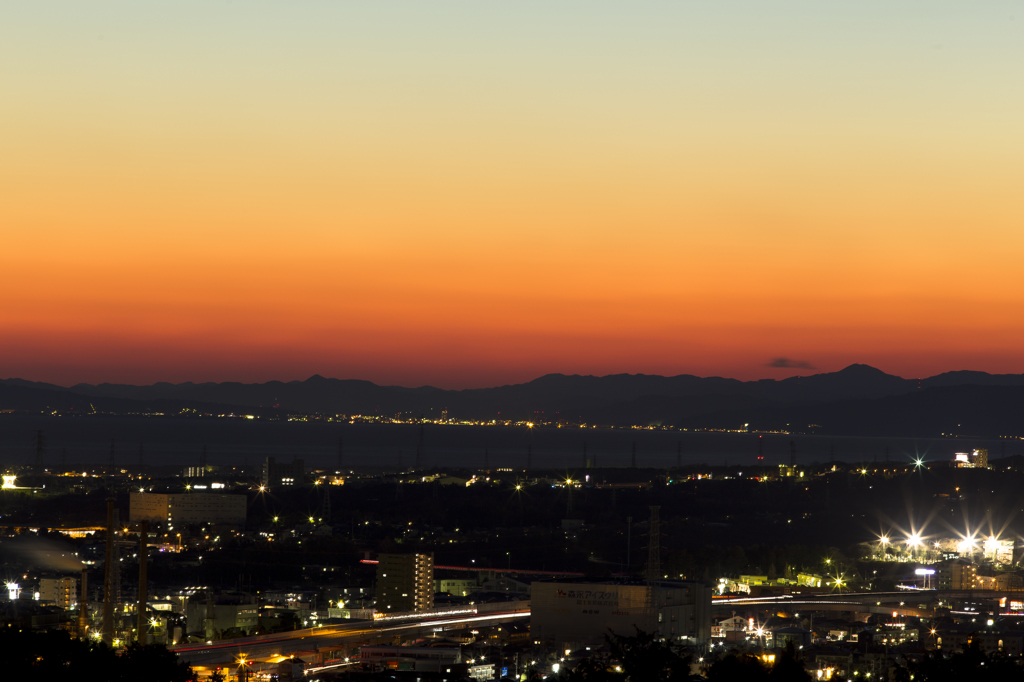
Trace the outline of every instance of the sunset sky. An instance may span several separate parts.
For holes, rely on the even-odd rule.
[[[525,381],[547,372],[723,375],[746,379],[835,370],[859,361],[908,378],[959,369],[1024,373],[1024,2],[429,2],[178,2],[6,2],[0,16],[0,376],[55,382],[254,381],[303,379],[314,373],[393,384],[473,387]],[[816,368],[769,367],[779,357]]]

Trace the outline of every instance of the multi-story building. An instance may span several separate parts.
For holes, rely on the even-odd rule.
[[[187,524],[218,523],[236,525],[243,525],[246,519],[247,497],[243,495],[220,493],[196,493],[170,494],[145,492],[147,493],[130,493],[129,516],[132,522],[144,520],[166,523],[170,526]]]
[[[705,643],[711,637],[711,606],[712,588],[699,582],[660,582],[643,584],[534,582],[531,591],[531,637],[536,640],[571,648],[591,644],[600,644],[609,630],[622,635],[634,634],[634,626],[676,642]]]
[[[985,469],[989,468],[988,459],[988,452],[986,448],[973,449],[970,453],[955,453],[954,464],[960,468],[981,468]]]
[[[434,598],[433,554],[382,554],[378,556],[376,610],[381,613],[412,611],[423,611],[433,608]]]
[[[289,463],[277,463],[274,457],[267,457],[263,465],[262,484],[267,487],[272,487],[301,485],[305,480],[304,460],[296,459]]]
[[[1018,575],[1011,573],[1005,573],[993,576],[985,576],[979,575],[975,578],[977,589],[1004,591],[1019,590],[1024,589],[1024,580]]]
[[[970,590],[979,589],[978,584],[977,568],[973,565],[961,560],[955,560],[940,565],[938,573],[938,589],[943,590]]]
[[[77,591],[78,579],[73,577],[44,577],[39,580],[39,597],[41,601],[53,602],[55,606],[68,610],[77,604]]]

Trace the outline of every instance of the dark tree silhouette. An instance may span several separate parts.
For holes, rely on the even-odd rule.
[[[162,645],[130,646],[119,654],[102,643],[92,643],[72,638],[65,632],[33,632],[11,631],[0,629],[0,655],[4,668],[3,679],[18,680],[102,680],[112,682],[134,682],[140,680],[151,682],[190,682],[196,679],[192,669]]]

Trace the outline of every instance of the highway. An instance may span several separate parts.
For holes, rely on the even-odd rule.
[[[716,597],[712,603],[712,611],[717,617],[735,611],[739,612],[750,609],[777,609],[789,612],[812,611],[853,612],[879,614],[890,614],[895,612],[900,616],[928,617],[933,615],[933,603],[937,593],[933,590],[913,590],[915,591],[879,593],[875,592],[861,593],[803,594],[760,597]]]
[[[452,609],[438,609],[422,614],[395,614],[373,621],[358,621],[268,635],[261,635],[213,642],[177,645],[169,648],[200,672],[217,667],[228,669],[236,667],[239,660],[250,660],[262,664],[274,664],[293,655],[305,658],[322,650],[348,649],[356,645],[381,640],[389,640],[398,635],[422,635],[496,625],[530,618],[529,601],[503,603],[499,605],[480,605],[484,607],[500,606],[503,610],[479,612],[473,607],[463,607]]]

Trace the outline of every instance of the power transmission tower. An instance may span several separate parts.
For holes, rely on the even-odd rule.
[[[677,444],[677,462],[676,466],[681,468],[682,450],[682,444],[680,440]]]
[[[791,457],[791,466],[795,467],[797,463],[797,453],[795,441],[790,441]]]
[[[139,465],[140,471],[144,466],[144,444],[140,442],[139,447]]]
[[[324,522],[329,524],[331,519],[331,505],[330,500],[329,485],[323,485],[324,493],[324,497],[321,512],[321,516]]]
[[[586,441],[584,441],[583,446],[583,465],[584,469],[585,469],[590,467],[590,462],[588,458],[587,451],[588,447]]]
[[[651,516],[650,520],[648,538],[649,542],[648,551],[648,558],[645,577],[648,581],[659,580],[661,576],[660,559],[660,525],[659,514],[660,506],[653,505],[649,507]]]
[[[420,470],[422,466],[424,450],[425,433],[425,429],[423,425],[420,425],[418,441],[415,457],[415,470]]]
[[[526,469],[528,470],[532,468],[532,444],[528,444],[527,449],[527,460]]]
[[[489,449],[485,447],[484,460],[484,468],[485,470],[489,470]]]
[[[45,449],[45,440],[42,430],[38,430],[36,435],[35,456],[34,466],[39,473],[43,470],[43,457]]]
[[[110,470],[114,470],[116,466],[116,458],[115,441],[113,438],[110,445],[109,466]]]
[[[122,609],[120,543],[120,530],[121,524],[119,516],[119,509],[114,509],[114,530],[113,534],[114,542],[111,551],[112,562],[111,573],[111,578],[112,600],[114,607],[115,620],[119,620]]]
[[[632,443],[631,466],[631,468],[636,468],[637,466],[636,446],[636,442],[634,440]]]
[[[337,461],[337,466],[340,473],[343,468],[343,439],[339,438],[338,444]]]
[[[626,563],[627,573],[631,563],[631,526],[633,518],[632,516],[627,516],[627,546]],[[615,491],[613,488],[613,497]]]

